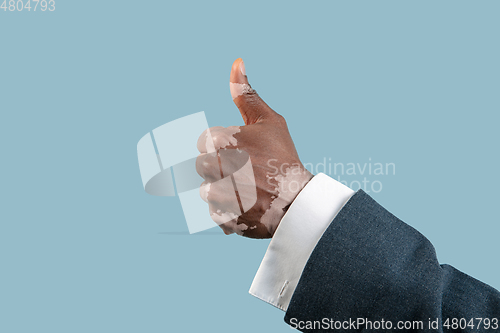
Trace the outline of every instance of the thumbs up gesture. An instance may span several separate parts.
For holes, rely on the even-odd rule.
[[[205,180],[200,187],[200,195],[209,205],[209,212],[212,218],[226,234],[236,233],[251,238],[268,238],[272,237],[286,211],[297,195],[312,177],[312,174],[305,169],[300,160],[290,135],[284,118],[269,107],[251,87],[248,81],[243,61],[240,57],[233,63],[230,76],[230,87],[231,95],[243,118],[245,126],[213,127],[202,133],[198,141],[199,155],[196,162],[197,171]]]

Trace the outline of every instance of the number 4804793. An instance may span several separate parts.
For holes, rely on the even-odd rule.
[[[28,0],[25,2],[22,0],[4,0],[1,5],[0,8],[6,11],[22,11],[24,10],[31,11],[32,8],[35,12],[39,8],[42,12],[47,10],[51,11],[55,11],[55,0]],[[33,2],[33,7],[32,5]]]

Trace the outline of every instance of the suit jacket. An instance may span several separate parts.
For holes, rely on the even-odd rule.
[[[405,332],[500,332],[500,292],[448,265],[439,265],[433,245],[423,235],[391,214],[360,189],[344,206],[327,229],[311,254],[292,297],[285,316],[285,322],[304,332],[320,331],[351,332],[387,332],[389,321],[394,332],[397,325],[406,325]],[[385,329],[379,328],[382,320],[386,323]],[[360,325],[352,325],[353,321],[359,321]],[[468,325],[464,328],[464,318]],[[488,318],[480,320],[475,318]]]

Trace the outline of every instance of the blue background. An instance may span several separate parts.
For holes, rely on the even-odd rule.
[[[500,289],[498,193],[499,89],[499,1],[411,1],[207,2],[127,1],[58,1],[55,12],[0,12],[0,93],[2,160],[0,251],[0,332],[235,332],[289,332],[281,311],[247,294],[269,241],[224,236],[217,228],[189,237],[178,198],[153,197],[144,193],[137,164],[136,143],[145,133],[165,123],[188,114],[205,110],[210,126],[242,125],[242,120],[230,97],[228,83],[231,64],[238,56],[244,58],[250,82],[270,106],[285,116],[303,162],[320,163],[324,158],[343,163],[379,162],[396,164],[396,175],[369,178],[382,181],[384,190],[373,195],[383,206],[427,236],[434,243],[440,260]]]

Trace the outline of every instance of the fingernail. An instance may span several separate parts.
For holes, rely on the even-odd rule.
[[[223,231],[225,235],[230,235],[234,233],[234,231],[232,231],[224,229]]]
[[[246,72],[245,67],[243,60],[242,59],[240,66],[240,71],[242,75],[246,76]]]
[[[250,93],[254,92],[250,86],[247,79],[245,66],[243,61],[240,57],[234,61],[231,69],[230,82],[230,89],[233,100],[237,98],[237,97],[246,93]]]

